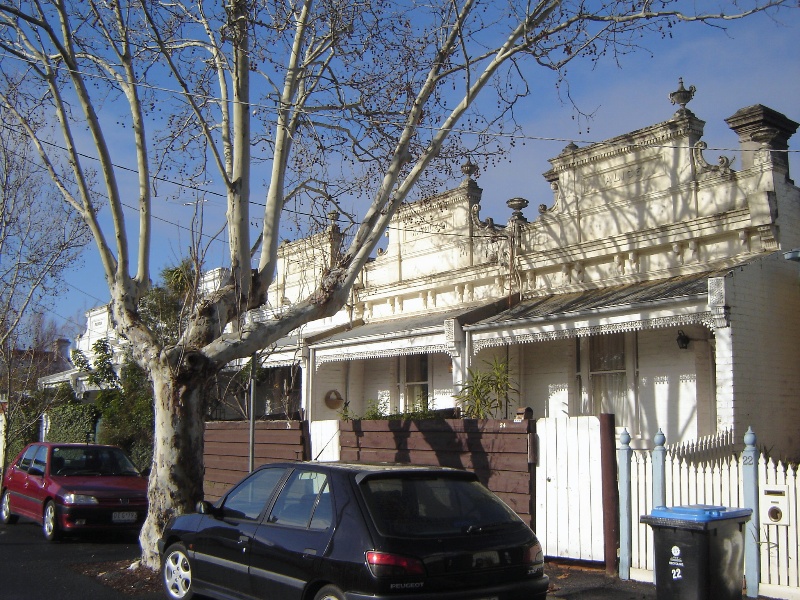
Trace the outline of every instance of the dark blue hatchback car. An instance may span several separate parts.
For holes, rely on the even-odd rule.
[[[199,594],[220,599],[343,600],[544,600],[549,582],[544,574],[542,549],[534,533],[513,511],[468,472],[434,467],[324,463],[290,463],[265,465],[250,474],[213,505],[207,502],[198,503],[198,512],[171,519],[158,546],[162,557],[162,577],[168,599],[181,600]]]

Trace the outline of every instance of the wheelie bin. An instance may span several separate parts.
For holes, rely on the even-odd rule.
[[[744,537],[745,525],[751,517],[752,509],[745,509],[706,505],[688,505],[673,507],[655,507],[649,515],[640,516],[640,521],[652,526],[654,537],[654,559],[656,594],[657,600],[741,600],[743,591],[744,559]]]

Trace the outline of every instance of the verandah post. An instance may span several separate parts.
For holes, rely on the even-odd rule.
[[[619,561],[619,578],[623,580],[630,579],[631,558],[632,550],[632,510],[631,487],[631,466],[632,450],[630,446],[631,436],[625,428],[620,436],[620,446],[617,451],[618,469],[619,504],[619,532],[620,536]]]
[[[756,436],[750,426],[744,437],[745,448],[742,454],[742,471],[744,508],[752,509],[752,516],[750,520],[745,526],[744,542],[745,546],[745,568],[746,592],[747,597],[754,598],[758,597],[760,580],[759,507],[759,497],[758,474],[759,451],[756,447]]]
[[[652,499],[653,507],[666,506],[666,485],[665,466],[666,450],[665,446],[666,438],[660,427],[654,438],[655,447],[652,452],[652,469],[653,473],[652,494]]]

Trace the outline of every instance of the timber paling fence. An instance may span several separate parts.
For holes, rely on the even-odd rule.
[[[211,421],[206,423],[204,438],[204,462],[205,466],[204,483],[204,495],[207,500],[213,501],[219,498],[234,484],[249,473],[249,423],[244,421]],[[254,460],[256,467],[266,463],[309,460],[310,456],[309,430],[307,421],[256,421],[254,429]]]
[[[372,420],[339,421],[341,460],[351,462],[391,462],[424,465],[437,465],[474,471],[482,482],[499,496],[527,522],[532,525],[531,486],[531,446],[535,428],[534,421],[449,419],[392,421]]]

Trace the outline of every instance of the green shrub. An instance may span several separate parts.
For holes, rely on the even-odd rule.
[[[94,440],[96,424],[100,413],[95,406],[88,404],[83,404],[76,400],[72,400],[63,404],[51,407],[48,413],[50,424],[47,436],[47,441],[70,443],[85,443]]]
[[[398,412],[389,412],[388,407],[388,400],[384,399],[382,400],[368,400],[366,410],[363,415],[359,416],[349,411],[349,403],[345,403],[345,405],[340,413],[340,417],[345,421],[352,420],[418,420],[436,418],[440,418],[434,409],[434,405],[432,401],[426,399],[417,403],[409,410]]]

